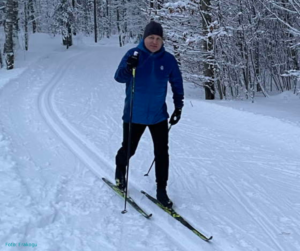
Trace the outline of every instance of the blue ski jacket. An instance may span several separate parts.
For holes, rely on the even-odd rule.
[[[175,58],[172,54],[168,53],[163,46],[158,52],[152,53],[145,47],[143,39],[138,46],[129,50],[122,59],[115,74],[115,81],[122,83],[126,83],[126,94],[124,110],[122,119],[125,122],[129,123],[130,117],[130,108],[131,90],[133,81],[132,72],[127,69],[127,59],[134,54],[134,51],[138,51],[139,55],[139,61],[136,69],[135,86],[132,113],[132,123],[148,125],[156,124],[169,118],[167,110],[166,99],[168,82],[170,82],[173,95],[173,99],[175,108],[182,108],[184,96],[182,76]]]

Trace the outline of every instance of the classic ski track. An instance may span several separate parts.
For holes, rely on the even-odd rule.
[[[109,166],[110,164],[105,161],[96,151],[94,146],[82,137],[80,133],[66,120],[60,116],[59,112],[56,112],[55,105],[53,97],[58,84],[70,67],[76,60],[72,60],[82,54],[88,54],[83,52],[66,60],[66,62],[61,63],[59,70],[40,92],[38,98],[38,108],[41,115],[46,124],[51,128],[54,133],[74,155],[78,157],[90,170],[90,171],[100,179],[108,175],[97,167],[102,166]],[[190,250],[191,246],[195,250],[199,249],[194,241],[190,241],[188,247],[184,247],[179,240],[170,233],[170,229],[168,230],[160,226],[159,222],[153,221],[153,223],[172,239],[173,239],[182,250]],[[132,185],[129,188],[140,191]],[[176,233],[177,237],[183,234],[178,234],[178,230]],[[187,237],[182,236],[181,240]]]
[[[55,89],[57,84],[58,84],[65,74],[65,73],[72,64],[73,58],[79,56],[80,54],[70,58],[65,62],[61,64],[59,70],[51,80],[46,84],[44,89],[40,93],[38,99],[38,109],[44,120],[53,131],[77,157],[82,160],[82,162],[86,164],[93,173],[100,178],[105,174],[100,172],[96,170],[96,167],[102,164],[102,160],[96,155],[91,153],[90,149],[80,140],[78,136],[64,124],[58,114],[54,110],[52,101]],[[94,159],[97,158],[97,161]]]
[[[216,166],[212,171],[204,164],[201,165],[203,173],[202,178],[211,183],[209,189],[215,189],[215,195],[219,191],[223,192],[225,197],[229,197],[225,202],[235,203],[240,213],[245,215],[267,238],[265,241],[258,236],[260,232],[246,232],[248,241],[259,242],[261,247],[265,250],[287,250],[281,237],[282,229],[278,227],[278,223],[274,223],[269,215],[266,209],[261,210],[261,206],[256,203],[264,199],[266,204],[271,205],[277,213],[276,216],[283,219],[291,209],[291,205],[282,205],[282,201],[279,200],[277,196],[268,196],[269,188],[267,184],[257,182],[254,178],[261,178],[265,174],[265,170],[269,170],[273,163],[277,165],[271,169],[283,173],[288,177],[295,177],[299,172],[293,171],[293,168],[283,169],[286,164],[296,167],[299,162],[292,160],[287,160],[283,159],[276,162],[272,158],[274,156],[274,151],[272,151],[264,157],[262,162],[259,162],[259,168],[264,170],[258,174],[254,170],[250,171],[249,166],[245,165],[249,169],[245,173],[240,170],[237,174],[238,167],[237,163],[250,163],[257,164],[257,161],[252,161],[246,158],[240,159],[235,164],[235,159],[228,157],[232,146],[225,140],[217,140],[220,148],[224,148],[224,153],[222,153],[222,159],[225,164],[221,165],[223,169],[221,175],[227,172],[228,180],[218,174]],[[195,148],[200,150],[203,145],[203,141],[197,144],[198,139],[204,138],[209,142],[215,142],[214,134],[210,138],[210,134],[203,136],[202,133],[197,134],[178,128],[187,138],[192,138],[194,144],[190,144]],[[288,183],[287,179],[281,179],[275,175],[266,177],[269,180],[274,180],[281,185],[283,189],[288,185],[290,190],[296,193],[298,186]],[[230,222],[227,217],[223,217],[219,212],[214,215],[214,222],[227,222],[223,225],[237,229],[239,228],[232,219]],[[242,192],[248,190],[255,194],[260,196],[259,200],[253,200]],[[187,191],[191,190],[189,184],[195,182],[194,178],[187,181],[184,187]],[[180,156],[188,156],[189,160],[191,154],[187,151],[182,151]],[[261,151],[261,147],[254,147],[251,145],[252,151],[257,152]],[[210,131],[205,125],[198,130],[206,131]],[[180,169],[172,169],[179,172],[175,174],[180,177],[182,173]],[[195,160],[199,159],[199,162],[207,159],[200,157],[194,157]],[[177,141],[172,142],[178,149],[180,145]],[[245,180],[245,184],[236,182],[241,180]],[[232,232],[238,237],[239,231]],[[295,215],[299,213],[296,210],[292,209]],[[240,185],[245,185],[245,189],[241,189]],[[195,169],[194,173],[199,172],[199,169]],[[267,162],[267,166],[261,164]],[[239,141],[236,143],[240,144],[243,142]],[[251,185],[256,183],[256,187]],[[212,194],[208,190],[207,194]],[[194,160],[193,164],[198,163]],[[282,168],[278,167],[282,164]],[[212,143],[212,146],[217,145]],[[208,161],[208,166],[211,164]],[[241,229],[241,232],[246,231]],[[245,145],[247,147],[247,140]]]
[[[240,198],[244,198],[246,196],[244,196],[239,192],[236,192],[240,195],[238,195],[234,192],[232,192],[232,189],[227,186],[227,185],[217,181],[217,179],[215,179],[215,184],[220,187],[223,191],[226,191],[228,195],[232,197],[237,203],[241,205],[241,206],[247,214],[251,216],[261,227],[264,231],[270,238],[275,245],[280,249],[277,250],[281,250],[284,251],[284,248],[278,242],[274,236],[274,233],[276,233],[276,228],[260,211],[256,209],[255,205],[252,203],[247,199],[248,206],[247,206],[242,202]],[[232,186],[236,187],[234,181],[230,180]],[[265,221],[264,223],[262,220],[259,219],[264,219]],[[253,238],[257,239],[254,235]],[[238,191],[238,188],[234,190]],[[249,207],[250,204],[250,209]],[[272,247],[267,247],[270,248]]]

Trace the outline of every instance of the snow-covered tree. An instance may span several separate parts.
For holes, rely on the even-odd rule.
[[[51,30],[53,34],[60,34],[62,35],[63,45],[67,45],[67,48],[72,45],[72,31],[75,25],[74,18],[74,9],[70,2],[67,0],[61,0],[61,2],[57,4],[54,14],[52,18]]]
[[[300,0],[127,0],[0,0],[0,26],[5,32],[5,39],[2,44],[8,68],[12,68],[14,51],[19,44],[18,38],[22,38],[21,42],[25,41],[25,49],[29,47],[29,39],[30,33],[39,32],[62,35],[64,44],[68,46],[72,44],[72,35],[79,33],[89,36],[95,36],[95,41],[114,35],[119,35],[119,45],[123,46],[129,42],[137,43],[142,37],[145,25],[151,20],[161,22],[164,28],[166,47],[173,52],[179,63],[185,80],[193,83],[205,89],[205,95],[207,99],[212,99],[216,96],[220,98],[254,98],[257,93],[261,93],[266,96],[270,93],[276,91],[293,90],[298,93],[300,72],[299,65],[300,25],[298,21],[300,17]]]
[[[7,0],[5,10],[6,10],[5,25],[4,24],[5,30],[5,41],[4,50],[6,65],[7,69],[9,70],[14,68],[14,46],[13,37],[15,21],[16,20],[15,1],[13,0]]]
[[[185,0],[187,1],[170,2],[163,5],[158,12],[166,30],[167,45],[172,46],[175,56],[180,64],[185,79],[196,84],[204,87],[205,89],[207,99],[214,99],[214,80],[215,82],[214,71],[215,65],[213,39],[214,34],[212,31],[213,24],[209,0],[202,1],[198,0]]]
[[[32,25],[32,31],[34,34],[37,30],[36,15],[35,11],[34,0],[28,0],[28,3],[25,3],[27,7],[26,8],[28,9],[29,19]]]

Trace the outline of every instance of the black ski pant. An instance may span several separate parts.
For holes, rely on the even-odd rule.
[[[155,165],[156,180],[158,188],[165,188],[167,185],[169,164],[168,143],[168,119],[159,123],[152,125],[146,125],[131,123],[131,141],[130,158],[134,155],[141,137],[147,127],[149,128],[152,138],[154,147]],[[116,166],[120,169],[125,172],[127,164],[127,156],[129,129],[129,123],[123,123],[123,138],[122,147],[118,151],[116,158]]]

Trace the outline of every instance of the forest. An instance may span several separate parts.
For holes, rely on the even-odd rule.
[[[72,50],[73,38],[79,34],[92,37],[96,43],[102,39],[118,35],[120,47],[128,43],[138,43],[142,37],[144,27],[151,19],[161,23],[164,29],[164,43],[166,48],[174,54],[180,66],[185,81],[190,82],[205,89],[205,99],[249,99],[253,101],[257,95],[268,97],[274,94],[286,91],[291,91],[296,95],[300,95],[299,42],[300,29],[299,25],[300,11],[300,0],[294,0],[136,0],[0,0],[0,77],[3,70],[14,70],[15,58],[19,50],[30,50],[30,36],[34,33],[45,33],[51,36],[62,36],[61,45]]]

